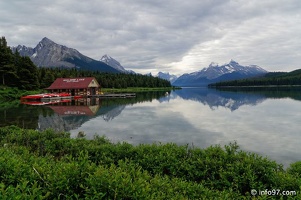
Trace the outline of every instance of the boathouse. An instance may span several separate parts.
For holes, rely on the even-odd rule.
[[[77,78],[58,78],[52,83],[50,87],[46,88],[44,88],[52,93],[57,93],[64,92],[68,93],[72,96],[80,95],[85,96],[94,95],[98,95],[100,90],[100,85],[94,77],[81,77]]]

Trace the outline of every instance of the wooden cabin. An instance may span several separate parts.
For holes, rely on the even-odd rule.
[[[72,96],[82,95],[83,96],[98,95],[100,91],[100,85],[94,77],[80,77],[78,78],[58,78],[52,83],[50,87],[46,88],[45,89],[52,93],[59,93],[64,92],[68,93]]]

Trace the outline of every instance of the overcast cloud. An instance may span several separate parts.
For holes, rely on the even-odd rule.
[[[213,62],[224,64],[233,59],[244,65],[256,64],[269,71],[290,71],[301,67],[301,0],[252,0],[248,1],[242,0],[147,0],[89,0],[85,1],[63,0],[0,0],[0,36],[5,36],[10,46],[15,46],[19,44],[34,47],[43,37],[47,37],[55,42],[78,50],[85,55],[98,60],[105,54],[108,54],[117,60],[126,68],[142,73],[152,72],[154,74],[160,71],[181,74],[200,70]]]

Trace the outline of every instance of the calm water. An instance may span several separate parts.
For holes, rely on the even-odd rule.
[[[163,92],[137,94],[135,99],[125,99],[105,100],[77,103],[77,106],[64,104],[48,106],[36,106],[20,105],[16,107],[1,109],[1,126],[13,124],[26,128],[33,128],[42,130],[50,127],[59,130],[69,131],[72,137],[76,137],[79,131],[84,131],[87,138],[91,139],[96,135],[106,135],[112,142],[125,141],[132,144],[160,142],[164,143],[169,142],[180,144],[187,144],[203,148],[212,145],[219,144],[223,145],[236,141],[243,150],[259,153],[287,166],[292,162],[301,160],[301,89],[276,88],[222,91],[213,89],[201,88],[185,88],[181,90],[171,91],[168,96]]]

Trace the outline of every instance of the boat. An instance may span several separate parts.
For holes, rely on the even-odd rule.
[[[27,104],[32,104],[30,105],[36,104],[33,102],[39,103],[44,102],[48,102],[52,103],[56,101],[63,100],[71,100],[72,98],[72,96],[68,93],[44,93],[40,94],[28,95],[21,97],[21,102]],[[78,96],[77,98],[79,98]],[[41,105],[43,105],[42,103]]]

